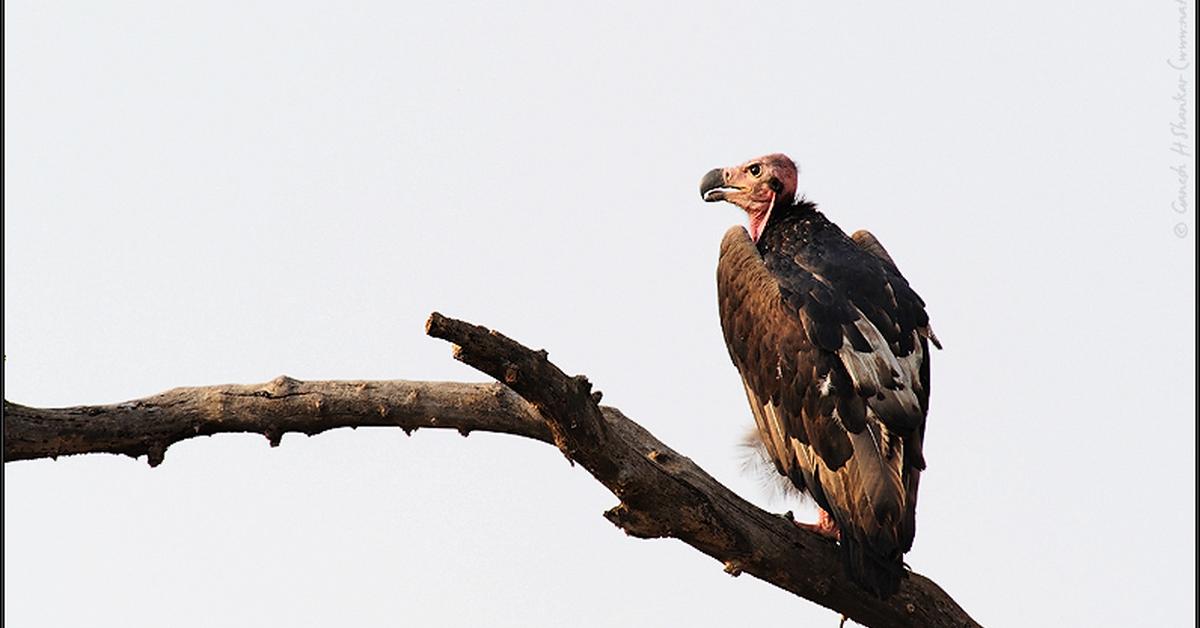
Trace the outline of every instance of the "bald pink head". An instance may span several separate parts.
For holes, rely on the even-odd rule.
[[[708,202],[727,201],[742,208],[749,216],[751,237],[757,241],[769,218],[771,210],[778,204],[789,204],[794,201],[797,187],[797,169],[793,161],[784,154],[775,153],[747,161],[737,166],[715,169],[706,174],[701,182],[700,191],[703,199]]]

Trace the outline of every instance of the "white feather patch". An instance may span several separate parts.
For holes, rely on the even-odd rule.
[[[918,338],[914,332],[915,350],[902,359],[897,358],[880,332],[861,311],[856,309],[859,316],[854,325],[871,346],[871,351],[861,352],[856,350],[846,337],[837,353],[857,389],[871,388],[887,397],[892,397],[908,412],[919,413],[920,408],[913,383],[919,383],[919,371],[923,356]],[[893,379],[901,385],[898,389],[889,389],[883,384],[889,373],[894,373]]]

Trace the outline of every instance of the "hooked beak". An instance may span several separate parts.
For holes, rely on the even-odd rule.
[[[724,169],[717,168],[708,172],[702,179],[700,183],[700,193],[704,201],[709,202],[714,202],[724,200],[727,193],[736,191],[741,188],[726,185]]]

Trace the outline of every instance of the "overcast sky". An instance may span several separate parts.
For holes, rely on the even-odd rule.
[[[549,354],[566,372],[587,374],[610,402],[749,499],[776,511],[797,509],[742,472],[738,439],[753,420],[719,332],[714,273],[721,234],[744,216],[732,206],[701,203],[697,181],[710,168],[781,150],[801,165],[800,189],[846,231],[871,228],[924,299],[945,351],[936,352],[916,542],[907,562],[940,584],[984,625],[1181,626],[1195,622],[1195,208],[1173,212],[1179,164],[1194,177],[1194,162],[1170,151],[1180,76],[1166,61],[1179,53],[1179,4],[1162,0],[1118,3],[749,3],[517,7],[477,3],[361,3],[352,8],[305,2],[5,2],[4,398],[27,405],[56,406],[124,401],[183,385],[262,382],[271,378],[482,380],[422,331],[431,310],[488,325]],[[600,517],[617,499],[551,447],[509,436],[367,429],[285,438],[278,449],[249,434],[196,439],[171,447],[161,468],[109,454],[4,465],[4,620],[16,626],[835,626],[837,615],[747,576],[732,580],[715,561],[674,540],[635,541]]]

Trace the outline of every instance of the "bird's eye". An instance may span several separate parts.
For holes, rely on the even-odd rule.
[[[748,167],[748,171],[752,176],[756,177],[760,176],[761,172],[762,172],[762,168],[760,164],[754,163],[756,164],[752,164]]]

